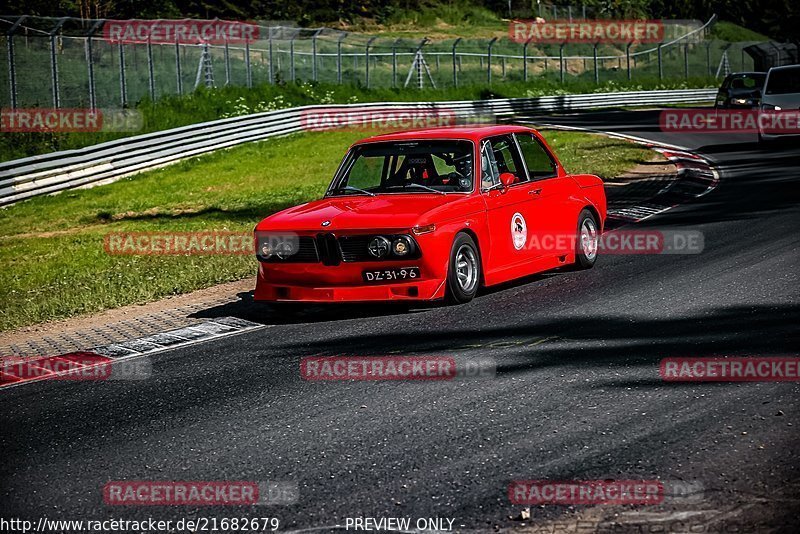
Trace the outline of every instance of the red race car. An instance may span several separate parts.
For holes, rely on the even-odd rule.
[[[255,301],[339,302],[448,299],[459,304],[471,300],[481,286],[489,286],[572,263],[586,269],[595,263],[606,214],[606,201],[602,179],[592,175],[568,175],[538,131],[522,126],[485,126],[479,127],[438,128],[380,135],[354,143],[343,159],[323,199],[281,211],[262,220],[255,228],[256,252],[259,263]]]

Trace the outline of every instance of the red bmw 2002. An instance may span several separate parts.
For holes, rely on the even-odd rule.
[[[255,228],[255,244],[259,265],[255,301],[338,302],[447,299],[458,304],[471,300],[481,286],[489,286],[570,264],[586,269],[595,263],[606,214],[606,197],[600,177],[568,174],[540,134],[532,128],[510,125],[427,129],[375,136],[355,143],[343,159],[323,199],[281,211],[262,220]]]

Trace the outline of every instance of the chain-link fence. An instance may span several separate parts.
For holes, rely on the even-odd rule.
[[[732,43],[708,39],[710,22],[686,21],[666,23],[663,41],[655,44],[547,44],[514,42],[510,38],[437,40],[392,38],[344,32],[326,28],[313,29],[271,25],[258,25],[257,38],[237,41],[186,43],[177,38],[172,42],[157,41],[138,42],[109,39],[103,28],[111,21],[64,18],[1,17],[3,54],[0,82],[0,107],[127,107],[148,99],[191,92],[197,87],[247,86],[296,80],[358,85],[368,87],[448,87],[477,84],[485,85],[542,78],[565,83],[577,80],[598,82],[661,78],[665,80],[722,75],[730,71],[753,69],[753,61],[743,50],[751,43]]]

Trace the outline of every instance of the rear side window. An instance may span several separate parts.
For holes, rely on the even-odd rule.
[[[556,166],[544,147],[530,134],[515,134],[527,167],[530,179],[533,180],[556,176]]]
[[[766,94],[781,94],[800,93],[800,68],[775,70],[770,73],[766,90]]]

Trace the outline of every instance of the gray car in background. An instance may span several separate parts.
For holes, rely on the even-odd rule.
[[[765,121],[759,120],[759,141],[769,141],[787,136],[800,134],[800,126],[796,120],[800,112],[800,65],[793,65],[789,66],[775,67],[768,71],[762,94],[760,109],[762,114],[778,114],[788,117],[794,111],[795,119],[782,121],[787,129],[780,131],[764,130]]]

